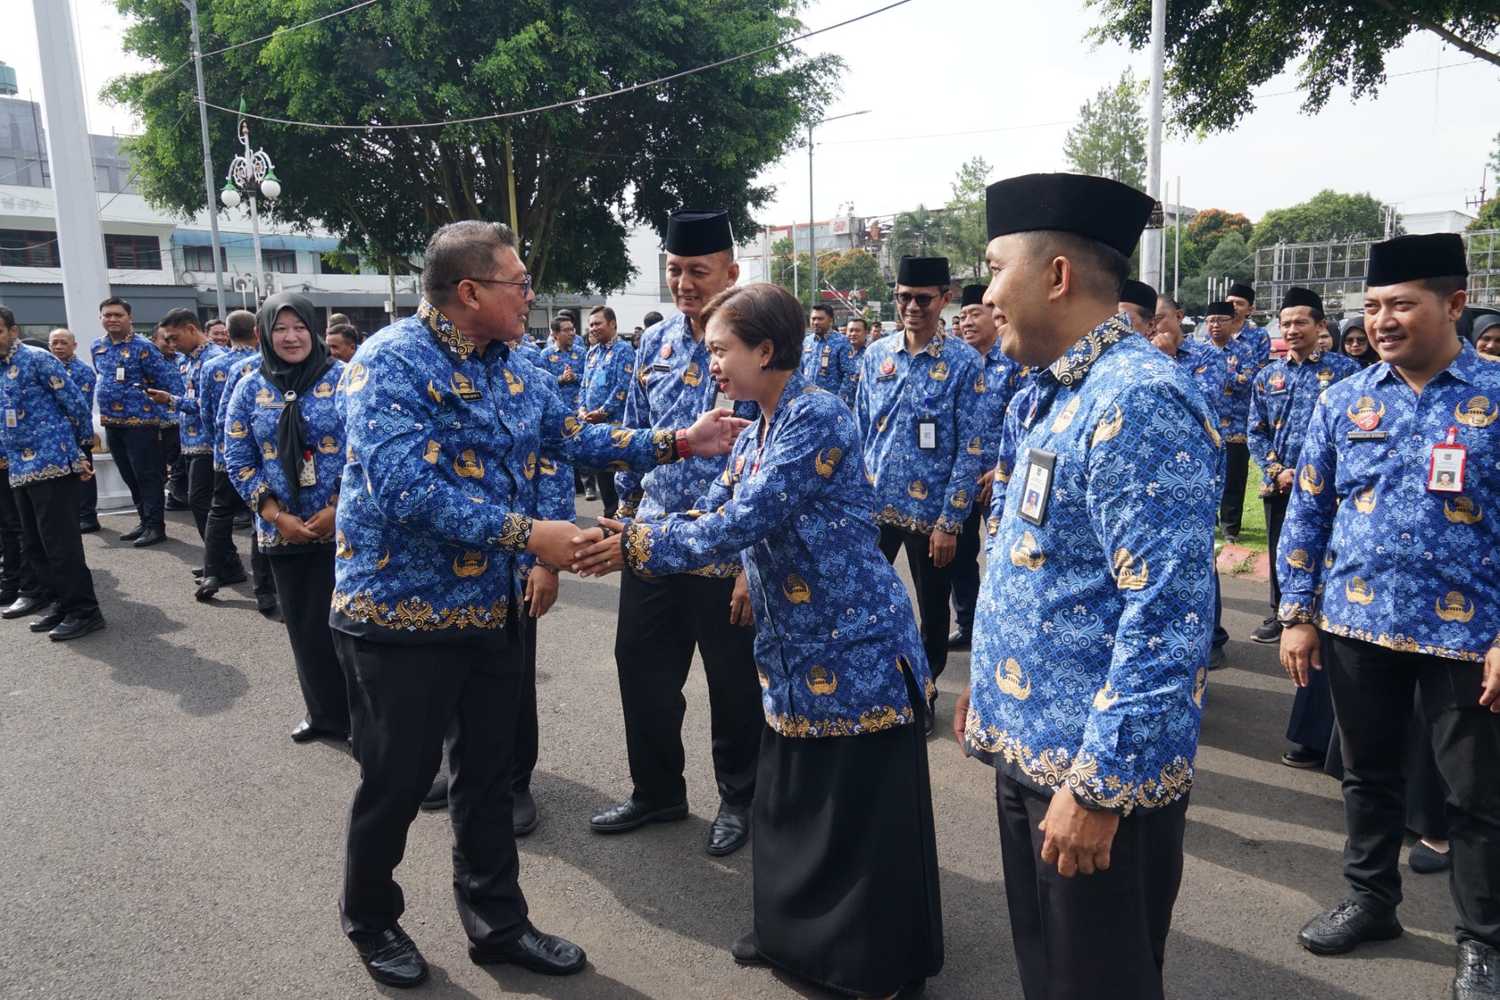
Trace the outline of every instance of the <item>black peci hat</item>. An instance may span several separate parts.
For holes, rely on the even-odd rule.
[[[684,210],[675,213],[669,218],[665,243],[666,251],[678,256],[702,256],[732,249],[734,244],[731,226],[727,211],[721,210],[700,211]]]
[[[1463,277],[1468,275],[1465,247],[1460,236],[1450,233],[1402,236],[1370,246],[1366,283],[1371,288],[1430,278],[1445,277]]]
[[[1233,306],[1228,303],[1223,301],[1210,303],[1205,310],[1205,319],[1209,317],[1216,316],[1234,317],[1236,315]]]
[[[1030,231],[1059,231],[1081,236],[1104,244],[1128,257],[1133,251],[1154,207],[1154,200],[1138,190],[1106,178],[1080,174],[1058,173],[1036,173],[1009,178],[990,185],[985,189],[988,238]]]
[[[1139,306],[1149,317],[1155,312],[1158,295],[1155,289],[1143,282],[1133,279],[1127,279],[1124,283],[1121,291],[1119,301]]]
[[[963,286],[960,306],[961,308],[973,305],[982,305],[983,296],[988,286],[981,284],[971,284]]]
[[[1243,298],[1249,303],[1253,305],[1255,301],[1255,290],[1251,285],[1240,282],[1236,282],[1231,285],[1226,294],[1226,297],[1236,297]]]
[[[950,282],[949,260],[945,257],[920,257],[904,256],[899,260],[897,283],[911,287],[935,286],[946,289]]]
[[[1324,311],[1323,301],[1317,293],[1309,289],[1298,286],[1293,286],[1285,293],[1279,308],[1284,309],[1302,306],[1308,306],[1320,313]]]

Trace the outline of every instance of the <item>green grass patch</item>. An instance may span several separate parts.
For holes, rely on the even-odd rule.
[[[1263,503],[1259,493],[1262,472],[1253,460],[1250,463],[1242,513],[1241,532],[1239,538],[1239,544],[1258,553],[1267,552],[1268,542]]]

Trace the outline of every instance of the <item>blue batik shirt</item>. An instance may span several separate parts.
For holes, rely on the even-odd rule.
[[[1270,345],[1264,331],[1251,327],[1243,327],[1240,332],[1232,336],[1221,351],[1228,371],[1228,377],[1218,409],[1221,433],[1225,441],[1232,443],[1245,443],[1248,438],[1248,423],[1251,389],[1254,378],[1270,361]],[[1217,347],[1208,341],[1208,346]]]
[[[623,547],[631,568],[645,576],[681,573],[710,562],[743,559],[756,630],[755,655],[767,724],[783,736],[801,738],[857,735],[909,724],[915,719],[905,679],[910,671],[916,690],[929,696],[934,690],[905,586],[879,551],[873,497],[860,461],[860,440],[850,412],[842,401],[794,373],[787,383],[762,444],[763,416],[741,434],[726,466],[693,510],[636,520],[627,527]]]
[[[608,423],[620,424],[634,371],[635,352],[629,343],[617,336],[609,345],[593,345],[587,352],[584,373],[584,382],[581,395],[581,408],[586,412],[604,411]]]
[[[636,375],[631,384],[624,415],[626,425],[661,429],[687,426],[718,404],[733,408],[737,415],[751,420],[757,416],[756,404],[720,399],[716,382],[709,372],[710,358],[705,342],[694,338],[687,317],[679,313],[642,333]],[[650,472],[643,476],[627,472],[616,476],[621,515],[649,517],[690,509],[724,468],[722,459],[691,458]],[[697,575],[728,576],[739,572],[739,560],[724,560],[692,569]]]
[[[1299,363],[1290,356],[1275,360],[1258,374],[1253,383],[1248,429],[1249,453],[1262,471],[1261,496],[1276,495],[1275,479],[1282,471],[1296,465],[1316,400],[1323,390],[1359,369],[1358,363],[1341,354],[1315,352]]]
[[[45,350],[16,342],[8,355],[0,356],[0,435],[11,488],[83,472],[94,434],[92,414],[79,388],[71,381],[62,363]]]
[[[832,393],[852,407],[854,390],[857,385],[857,379],[853,373],[852,346],[843,334],[831,330],[820,338],[815,332],[806,332],[799,369],[803,378]]]
[[[223,459],[226,441],[229,436],[236,434],[242,435],[248,431],[243,422],[233,423],[228,417],[228,404],[240,380],[261,369],[260,351],[253,350],[233,356],[233,360],[225,367],[225,378],[217,390],[218,400],[214,407],[215,471],[226,471]],[[214,363],[220,362],[225,356],[221,355]]]
[[[217,345],[205,340],[194,353],[179,355],[184,360],[181,366],[184,388],[182,395],[173,398],[177,412],[181,450],[184,455],[207,455],[213,452],[213,438],[203,417],[201,404],[203,388],[201,375],[206,363],[228,352]]]
[[[1005,416],[1011,400],[1029,376],[1029,370],[1004,355],[998,337],[987,353],[982,357],[986,390],[981,400],[982,414],[980,424],[983,454],[988,460],[997,455]]]
[[[1202,340],[1188,337],[1182,340],[1175,356],[1176,363],[1188,374],[1214,414],[1216,428],[1219,427],[1220,410],[1226,400],[1225,391],[1229,378],[1225,352]]]
[[[90,365],[83,359],[75,354],[72,358],[62,363],[69,377],[73,383],[84,395],[86,404],[91,412],[93,408],[96,382],[96,374]]]
[[[575,413],[579,409],[587,352],[576,335],[570,347],[565,349],[558,344],[554,338],[549,340],[535,363],[551,374],[555,381],[555,387],[564,404]]]
[[[156,388],[178,396],[183,392],[179,369],[159,352],[153,343],[142,336],[134,334],[119,342],[106,335],[93,343],[91,360],[97,376],[96,393],[101,421],[104,426],[134,427],[143,426],[174,426],[176,422],[169,406],[155,403],[146,395],[145,389]]]
[[[922,535],[937,530],[958,535],[972,506],[976,485],[986,463],[981,398],[988,392],[979,354],[959,340],[938,332],[925,347],[913,354],[907,348],[903,331],[870,344],[863,359],[854,412],[863,443],[864,464],[875,490],[877,522]],[[932,448],[920,447],[924,425],[930,429]]]
[[[335,402],[336,389],[346,366],[334,359],[327,372],[298,400],[306,448],[303,458],[312,465],[313,485],[300,487],[295,502],[278,452],[277,427],[284,405],[281,391],[272,386],[258,367],[239,381],[226,408],[226,423],[236,430],[226,435],[224,449],[228,479],[255,515],[255,526],[260,546],[267,551],[327,544],[333,542],[293,543],[282,536],[273,523],[260,516],[260,508],[267,495],[274,497],[283,509],[305,521],[325,507],[339,494],[344,464],[345,434],[343,420]]]
[[[1281,593],[1279,616],[1284,622],[1315,622],[1322,630],[1396,650],[1478,662],[1500,638],[1500,417],[1500,364],[1483,358],[1465,341],[1458,356],[1416,395],[1389,363],[1376,362],[1329,387],[1313,408],[1276,557]],[[1445,442],[1450,430],[1466,451],[1461,493],[1428,490],[1432,446]]]
[[[481,354],[437,308],[424,300],[416,313],[380,331],[362,345],[347,367],[338,396],[344,413],[348,448],[337,512],[335,581],[330,624],[344,633],[392,641],[449,642],[497,637],[520,598],[522,561],[533,522],[534,486],[546,446],[593,467],[646,467],[676,459],[672,432],[651,433],[584,423],[565,409],[538,369],[510,361],[510,351],[497,343]]]
[[[1167,805],[1189,792],[1200,723],[1214,605],[1213,534],[1221,487],[1219,446],[1211,411],[1184,371],[1117,316],[1100,325],[1018,393],[1008,409],[1005,435],[1015,456],[1014,472],[1004,490],[997,480],[995,525],[974,624],[967,744],[973,752],[1044,795],[1066,785],[1083,806],[1125,813]]]

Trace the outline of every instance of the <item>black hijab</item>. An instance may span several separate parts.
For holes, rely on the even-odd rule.
[[[257,315],[261,353],[261,373],[268,383],[281,393],[284,404],[277,426],[276,441],[280,462],[291,492],[289,503],[295,507],[300,493],[300,478],[306,447],[305,423],[300,413],[300,403],[305,394],[312,389],[332,365],[333,361],[314,325],[316,310],[308,299],[295,293],[281,292],[266,298]],[[296,365],[285,361],[275,353],[272,332],[277,317],[283,309],[292,309],[308,328],[311,341],[310,354]]]

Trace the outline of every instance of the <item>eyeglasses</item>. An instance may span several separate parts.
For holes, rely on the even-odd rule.
[[[529,294],[533,288],[533,278],[528,272],[521,280],[512,280],[493,278],[477,278],[473,277],[457,279],[451,283],[456,286],[465,280],[480,283],[495,283],[521,286],[523,295]]]
[[[915,303],[919,309],[926,310],[933,301],[940,296],[926,293],[898,293],[895,297],[898,304],[903,307]]]

